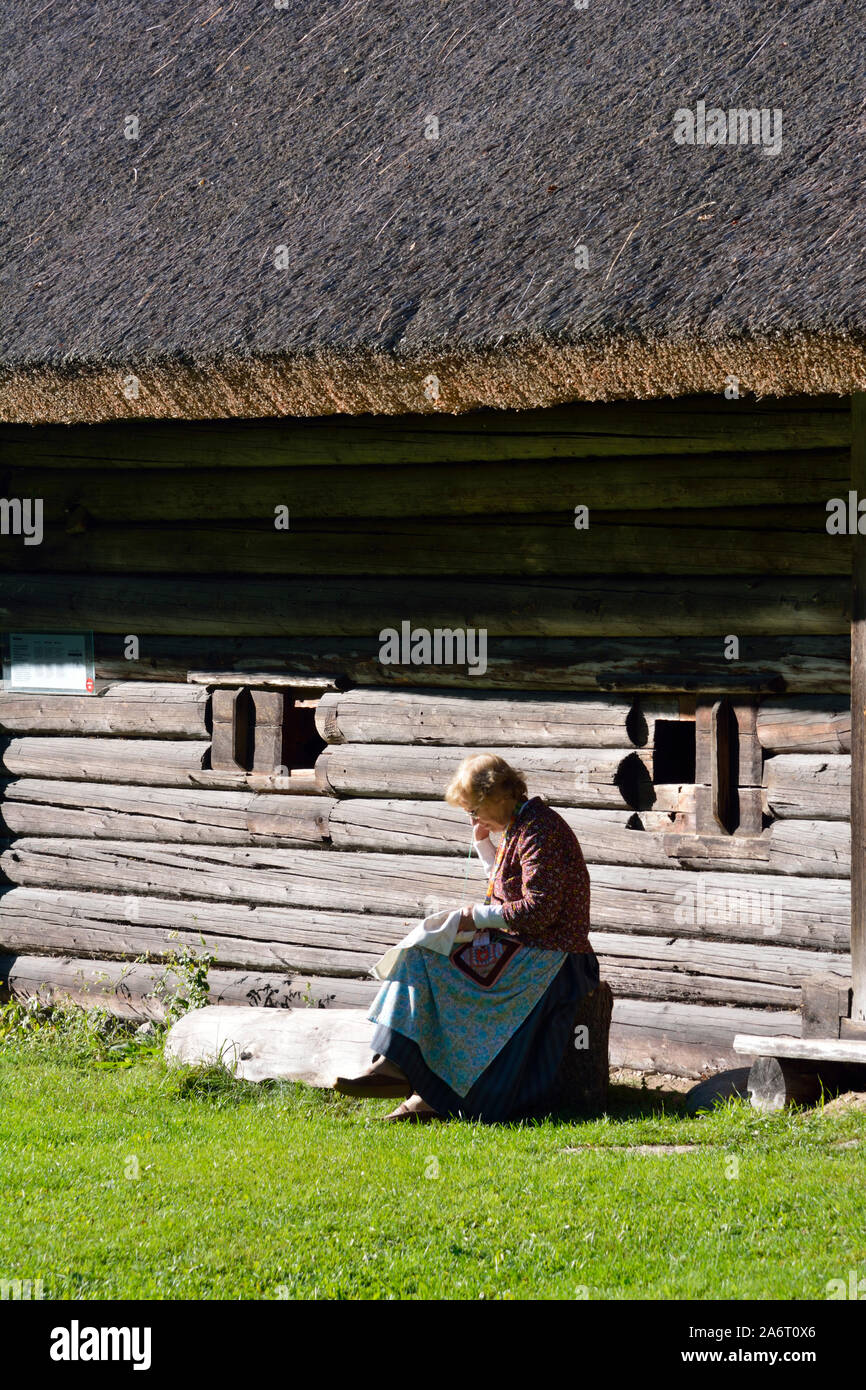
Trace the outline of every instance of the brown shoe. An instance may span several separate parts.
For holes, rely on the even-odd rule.
[[[384,1116],[379,1118],[384,1121],[402,1121],[422,1123],[445,1119],[439,1113],[431,1110],[427,1111],[420,1111],[401,1104],[396,1110]]]
[[[359,1098],[381,1098],[408,1097],[414,1092],[409,1080],[386,1075],[376,1076],[368,1076],[353,1078],[337,1077],[332,1088],[343,1094]]]

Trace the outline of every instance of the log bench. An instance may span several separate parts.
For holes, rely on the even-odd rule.
[[[281,1009],[216,1005],[188,1012],[171,1027],[165,1042],[165,1060],[192,1065],[204,1065],[222,1060],[240,1079],[255,1082],[271,1078],[303,1082],[327,1089],[337,1074],[352,1076],[362,1071],[370,1064],[375,1026],[360,1009],[307,1008]],[[607,982],[602,982],[594,992],[579,1001],[572,1032],[551,1090],[532,1115],[552,1113],[583,1115],[605,1109],[608,1091],[608,1040],[613,997]]]
[[[734,1052],[753,1057],[747,1084],[753,1108],[765,1113],[776,1112],[792,1104],[809,1105],[817,1102],[822,1094],[836,1094],[844,1090],[866,1090],[866,1038],[829,1038],[773,1036],[737,1034],[733,1042]]]

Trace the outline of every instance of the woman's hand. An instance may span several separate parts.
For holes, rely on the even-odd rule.
[[[490,838],[490,827],[481,823],[476,823],[473,828],[473,842],[476,843]]]
[[[461,911],[461,917],[458,930],[462,932],[475,932],[476,930],[473,918],[473,905],[464,905]]]

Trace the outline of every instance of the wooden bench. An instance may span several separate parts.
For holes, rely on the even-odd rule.
[[[360,1009],[293,1008],[287,1009],[216,1005],[188,1012],[171,1027],[165,1041],[166,1059],[194,1066],[223,1061],[239,1079],[256,1082],[271,1078],[298,1081],[327,1089],[337,1074],[352,1076],[361,1072],[370,1064],[375,1026]],[[553,1113],[577,1114],[596,1113],[606,1107],[608,1088],[608,1042],[612,1003],[611,988],[603,981],[594,992],[581,1000],[575,1014],[572,1033],[551,1090],[532,1114]]]

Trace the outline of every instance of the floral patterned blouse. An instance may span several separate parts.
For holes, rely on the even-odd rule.
[[[525,803],[510,834],[493,886],[493,901],[487,909],[478,904],[472,912],[477,928],[492,927],[514,934],[526,945],[583,954],[592,950],[589,940],[590,912],[590,880],[578,839],[562,817],[537,796]],[[492,868],[492,847],[489,840],[477,842],[480,857]]]

